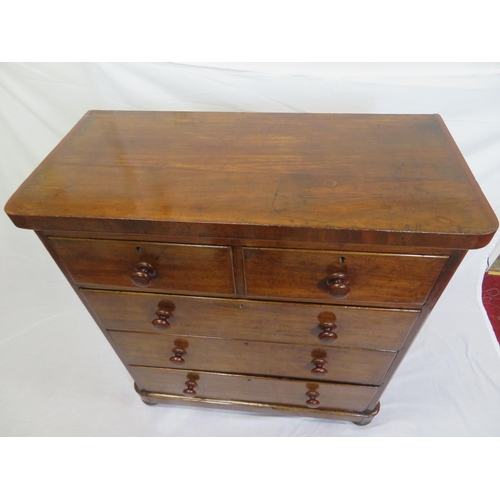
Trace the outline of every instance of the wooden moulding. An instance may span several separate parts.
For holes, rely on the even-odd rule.
[[[270,416],[282,416],[317,418],[344,421],[349,421],[358,425],[368,425],[372,420],[380,411],[380,403],[378,403],[372,411],[362,412],[358,412],[342,410],[323,410],[303,407],[229,400],[190,397],[139,390],[138,385],[134,383],[134,387],[144,403],[152,406],[158,404],[166,405],[171,404],[178,406],[190,406],[228,410],[233,410],[262,414]]]

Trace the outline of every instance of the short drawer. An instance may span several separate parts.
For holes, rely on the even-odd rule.
[[[194,292],[205,293],[234,294],[231,248],[223,246],[207,246],[126,241],[115,241],[95,239],[54,238],[49,238],[50,244],[65,265],[74,281],[80,285],[129,289],[137,289],[146,288],[153,291]]]
[[[448,257],[388,254],[275,249],[264,248],[244,248],[244,261],[247,295],[255,297],[296,299],[323,302],[334,302],[395,307],[403,305],[410,307],[418,307],[423,304],[447,261]]]
[[[380,385],[396,354],[392,351],[385,351],[328,347],[316,348],[309,346],[265,342],[178,336],[127,332],[109,331],[110,335],[128,363],[132,365],[171,368],[180,368],[207,371],[266,376],[326,380],[359,384]]]
[[[204,399],[261,403],[302,407],[314,407],[320,409],[338,409],[361,412],[366,410],[378,388],[375,387],[328,383],[313,383],[306,381],[283,380],[269,378],[197,372],[181,370],[158,369],[141,367],[132,367],[131,371],[140,390],[157,393]]]
[[[287,303],[186,296],[128,292],[118,292],[83,289],[82,293],[107,329],[155,333],[161,331],[174,335],[186,335],[307,344],[319,346],[328,345],[396,350],[400,349],[419,312],[410,310],[393,310],[344,306]],[[162,311],[167,311],[167,316],[162,320]]]

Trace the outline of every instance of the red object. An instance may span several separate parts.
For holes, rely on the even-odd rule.
[[[500,275],[489,274],[485,274],[482,287],[482,298],[484,306],[498,341],[500,342]]]

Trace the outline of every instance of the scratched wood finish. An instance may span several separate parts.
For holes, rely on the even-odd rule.
[[[130,279],[135,270],[134,266],[139,262],[144,261],[154,266],[156,273],[147,289],[152,291],[201,292],[234,294],[234,287],[230,247],[222,247],[191,245],[158,244],[149,242],[110,241],[106,240],[49,238],[50,244],[63,261],[75,282],[81,285],[98,285],[140,290]]]
[[[332,347],[317,347],[267,342],[191,337],[168,335],[110,331],[110,335],[129,364],[171,368],[179,367],[190,369],[218,372],[249,374],[277,377],[316,379],[311,371],[315,368],[312,359],[326,359],[328,373],[321,379],[333,381],[360,384],[379,385],[395,356],[396,352]],[[180,364],[169,361],[175,348],[183,349],[186,353],[182,356],[184,363]]]
[[[18,226],[36,229],[161,234],[207,237],[226,237],[408,246],[433,246],[453,248],[475,248],[489,243],[499,224],[440,117],[436,115],[383,115],[139,112],[92,111],[88,113],[22,186],[7,204],[6,211]]]
[[[447,258],[363,253],[306,251],[254,248],[245,248],[245,259],[246,287],[248,296],[291,298],[348,304],[394,306],[418,306],[424,303],[434,283],[446,264]],[[350,295],[343,299],[335,299],[328,294],[326,278],[334,272],[344,272],[349,280]]]
[[[160,304],[164,302],[169,303],[172,310],[172,317],[169,321],[170,327],[165,333],[173,335],[219,337],[279,342],[308,344],[319,347],[324,345],[317,337],[322,332],[318,325],[330,319],[331,312],[335,315],[336,333],[338,337],[334,346],[391,349],[396,350],[400,348],[418,315],[418,311],[318,305],[195,297],[95,290],[81,290],[84,296],[107,329],[157,333],[152,323]]]
[[[206,398],[278,404],[305,407],[309,398],[306,393],[313,390],[318,393],[319,409],[341,409],[360,412],[365,411],[377,388],[368,386],[327,383],[322,382],[283,380],[260,377],[250,377],[235,375],[219,374],[180,370],[158,369],[142,367],[132,367],[131,371],[140,389],[154,392],[186,396],[183,392],[187,380],[194,379],[198,385],[194,389],[197,394],[191,397],[202,397]]]

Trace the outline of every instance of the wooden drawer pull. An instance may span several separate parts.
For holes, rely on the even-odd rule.
[[[306,393],[307,398],[308,397],[310,398],[306,401],[306,405],[310,408],[317,408],[320,404],[320,402],[316,399],[319,397],[319,393],[317,391],[311,390]]]
[[[181,365],[185,363],[185,361],[183,358],[187,353],[188,352],[184,349],[180,347],[173,347],[175,348],[171,350],[174,354],[175,355],[170,358],[170,362],[174,364],[178,364]]]
[[[157,317],[151,321],[153,326],[157,331],[165,331],[170,328],[170,324],[168,320],[172,318],[172,313],[160,308],[155,313]]]
[[[318,378],[326,376],[329,372],[323,367],[327,364],[327,360],[323,358],[313,358],[312,363],[316,366],[311,370],[311,374]]]
[[[333,322],[323,322],[318,325],[321,330],[318,336],[318,338],[322,343],[331,344],[337,340],[338,336],[334,331],[337,325]]]
[[[338,300],[346,298],[350,294],[349,280],[346,274],[341,272],[333,273],[326,278],[326,284],[328,288],[328,294],[333,298]]]
[[[149,287],[151,284],[153,278],[156,274],[156,269],[151,264],[144,262],[139,262],[134,266],[135,272],[131,275],[131,279],[134,284],[139,287]]]
[[[187,388],[183,390],[183,393],[187,395],[193,396],[197,394],[194,388],[198,386],[198,385],[195,380],[190,379],[186,381],[185,384],[187,387]]]

